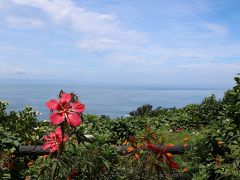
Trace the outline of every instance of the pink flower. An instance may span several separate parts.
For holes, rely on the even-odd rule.
[[[62,131],[60,127],[59,127],[53,132],[52,132],[48,135],[44,136],[45,143],[44,144],[42,148],[44,149],[42,150],[50,149],[50,153],[54,152],[59,149],[59,144],[63,143],[61,142],[66,142],[67,140],[67,135],[64,135],[64,137],[62,137]]]
[[[81,124],[81,118],[80,113],[82,113],[84,111],[85,107],[85,105],[80,103],[81,102],[77,101],[71,102],[72,98],[72,94],[62,93],[59,100],[53,99],[47,102],[46,105],[49,109],[53,111],[53,112],[50,116],[50,118],[51,122],[55,125],[57,125],[61,123],[66,119],[67,123],[74,126],[77,126]]]

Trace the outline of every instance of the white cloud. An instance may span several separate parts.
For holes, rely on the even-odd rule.
[[[114,14],[105,14],[92,11],[86,9],[78,6],[69,0],[54,0],[50,1],[46,0],[13,0],[16,4],[28,6],[38,8],[47,13],[54,22],[58,25],[65,25],[71,27],[75,31],[80,33],[81,37],[76,43],[79,48],[91,52],[96,52],[109,50],[122,51],[126,50],[131,51],[135,49],[140,45],[148,43],[148,39],[146,34],[133,30],[126,30],[120,27],[120,23]]]
[[[110,50],[114,49],[115,46],[119,45],[119,41],[112,38],[113,39],[106,37],[102,37],[88,36],[84,36],[86,37],[82,37],[77,43],[77,45],[79,48],[89,52],[99,52],[108,50],[112,49]]]
[[[12,70],[13,75],[14,74],[21,75],[26,74],[26,71],[22,69],[18,68],[16,68]]]
[[[175,67],[182,69],[188,69],[194,71],[201,69],[201,70],[205,72],[216,71],[220,73],[221,72],[227,71],[228,72],[235,72],[239,71],[240,67],[240,63],[202,63],[200,64],[188,64],[178,65]],[[240,59],[239,60],[240,62]]]
[[[29,18],[21,17],[11,16],[9,16],[5,18],[5,20],[10,26],[18,28],[37,28],[43,26],[43,22],[38,19]]]
[[[3,1],[1,0],[0,1],[0,9],[4,9],[5,7],[5,5]]]
[[[21,47],[13,45],[8,43],[2,42],[0,42],[0,54],[3,55],[5,54],[17,57],[18,56],[28,55],[32,57],[36,57],[40,55],[40,52],[39,51],[35,49],[31,49],[21,46]]]
[[[97,33],[95,32],[102,33],[108,33],[117,30],[117,23],[114,18],[113,15],[109,14],[103,14],[92,11],[89,11],[83,8],[76,6],[72,1],[68,0],[54,0],[50,1],[46,0],[13,0],[16,4],[28,6],[38,8],[42,10],[48,14],[53,20],[55,23],[64,24],[68,24],[74,28],[76,30],[81,32],[85,32],[90,33],[88,32]]]
[[[117,68],[118,67],[124,67],[125,69],[126,65],[128,65],[132,63],[136,64],[135,65],[135,67],[141,65],[143,64],[141,63],[145,63],[145,60],[140,56],[139,56],[132,54],[113,54],[107,57],[104,57],[104,60],[110,62],[115,62],[113,61],[120,62],[120,64],[115,64]]]
[[[93,52],[107,50],[110,48],[111,48],[111,44],[107,43],[101,41],[101,39],[85,38],[82,38],[78,43],[77,41],[77,46],[81,49],[89,52]]]
[[[140,57],[139,52],[142,57],[136,59],[140,59],[147,57],[156,61],[174,58],[183,57],[202,58],[207,56],[203,47],[200,47],[206,42],[199,44],[198,39],[202,40],[216,35],[216,34],[221,36],[226,35],[228,31],[227,27],[218,24],[210,23],[201,20],[196,16],[203,11],[194,11],[196,4],[189,4],[178,2],[177,5],[173,5],[179,12],[174,14],[180,16],[190,16],[189,25],[183,24],[179,20],[175,21],[171,20],[172,14],[165,10],[173,7],[168,3],[163,3],[164,10],[159,12],[159,13],[170,18],[169,22],[173,22],[173,26],[168,26],[165,28],[169,28],[168,36],[160,33],[160,43],[155,42],[155,44],[149,39],[148,34],[133,30],[121,27],[121,23],[114,14],[98,13],[79,6],[70,0],[12,0],[18,5],[30,6],[31,7],[38,8],[47,13],[56,25],[62,25],[70,27],[80,35],[80,39],[76,39],[75,45],[81,49],[90,53],[99,52],[109,52],[113,54],[112,59],[115,60],[121,58],[116,58],[116,54],[124,54],[121,56],[135,56]],[[197,7],[205,11],[209,12],[210,10],[205,3],[197,3]],[[181,46],[180,48],[170,47],[163,43],[170,41],[173,39],[173,43]],[[202,26],[213,34],[211,34],[201,31]],[[171,32],[174,33],[175,31],[180,33],[176,34],[172,34],[170,38],[168,37]],[[192,42],[197,42],[197,47],[192,46]],[[132,58],[123,58],[127,60]],[[180,38],[181,41],[177,40]]]
[[[205,26],[205,28],[209,30],[218,35],[225,36],[223,35],[227,35],[228,31],[228,28],[222,25],[218,24],[210,23],[206,23]]]
[[[141,33],[134,31],[123,31],[119,30],[118,33],[109,32],[106,36],[101,34],[97,34],[97,33],[93,34],[83,35],[83,37],[77,42],[77,46],[80,48],[90,52],[95,52],[108,51],[121,53],[131,52],[135,51],[143,46],[145,46],[150,43],[149,42],[147,35],[145,33]]]
[[[101,13],[81,7],[76,1],[66,0],[13,0],[17,8],[23,5],[24,8],[29,7],[40,10],[46,14],[57,28],[63,31],[70,31],[71,37],[76,37],[73,41],[78,48],[91,54],[97,54],[92,61],[99,59],[107,62],[104,65],[111,67],[122,69],[132,69],[128,72],[132,72],[136,69],[140,69],[150,73],[154,70],[156,75],[159,71],[170,72],[172,70],[176,72],[192,68],[195,72],[200,72],[203,68],[207,68],[209,62],[221,62],[218,58],[224,58],[235,55],[240,55],[240,46],[229,41],[227,41],[228,27],[221,24],[209,21],[200,15],[212,14],[214,10],[204,1],[198,1],[198,3],[187,3],[184,1],[173,1],[177,3],[163,2],[161,7],[155,12],[160,18],[150,19],[152,16],[148,16],[150,23],[155,24],[154,27],[139,27],[146,32],[141,32],[135,29],[124,27],[120,18],[117,14],[107,13]],[[232,70],[238,70],[232,66],[219,65],[220,69],[227,67]],[[214,70],[214,63],[208,68]],[[146,12],[139,12],[144,16]],[[132,10],[138,10],[135,6]],[[67,59],[62,61],[67,63]],[[234,65],[239,68],[239,65],[235,64]],[[145,26],[145,23],[139,25]],[[152,39],[148,36],[151,35]]]
[[[19,67],[16,66],[11,64],[12,63],[7,63],[6,61],[2,61],[0,58],[0,75],[6,76],[11,75],[25,75],[26,73],[26,72],[23,68]]]
[[[119,41],[116,41],[116,40],[105,37],[100,40],[102,43],[113,44],[117,43]]]

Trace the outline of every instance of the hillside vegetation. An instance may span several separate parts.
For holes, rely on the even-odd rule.
[[[144,105],[129,113],[129,117],[111,119],[107,116],[99,116],[87,114],[82,114],[84,107],[78,107],[74,108],[82,122],[78,124],[65,117],[63,122],[48,121],[37,121],[38,112],[34,111],[31,107],[27,107],[23,110],[19,112],[14,111],[6,112],[7,102],[0,102],[0,179],[24,179],[25,177],[35,179],[156,179],[194,179],[198,180],[213,179],[240,179],[240,77],[234,77],[236,85],[227,91],[222,99],[218,99],[213,95],[207,97],[199,104],[190,104],[182,108],[162,108],[160,107],[155,109],[149,104]],[[42,145],[50,147],[50,154],[43,156],[34,157],[28,156],[18,157],[16,153],[21,145]],[[182,155],[175,155],[168,152],[165,147],[169,147],[176,145],[183,145],[186,149],[186,153]],[[78,101],[76,96],[72,95],[69,108],[73,108]],[[53,142],[52,136],[60,139],[53,144],[47,144],[50,138]],[[95,137],[90,140],[86,139],[85,135],[91,135]],[[119,151],[119,147],[126,147],[124,152]],[[63,98],[64,94],[60,92],[59,99]],[[57,109],[51,109],[53,114]],[[61,128],[61,134],[57,136],[60,131]]]

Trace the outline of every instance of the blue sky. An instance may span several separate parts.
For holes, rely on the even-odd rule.
[[[0,0],[0,79],[43,79],[109,83],[173,85],[174,86],[223,87],[233,85],[233,77],[240,72],[240,0],[127,0],[18,0]]]

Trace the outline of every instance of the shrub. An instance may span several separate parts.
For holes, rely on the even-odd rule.
[[[203,132],[204,136],[194,146],[192,153],[192,167],[191,171],[196,179],[202,176],[209,179],[240,179],[240,148],[239,150],[240,144],[239,116],[239,112],[238,106],[240,103],[240,85],[239,77],[235,78],[237,86],[232,87],[234,88],[226,92],[221,105],[222,108],[220,112],[218,117],[215,117],[216,119],[215,123],[213,123],[205,128]]]

